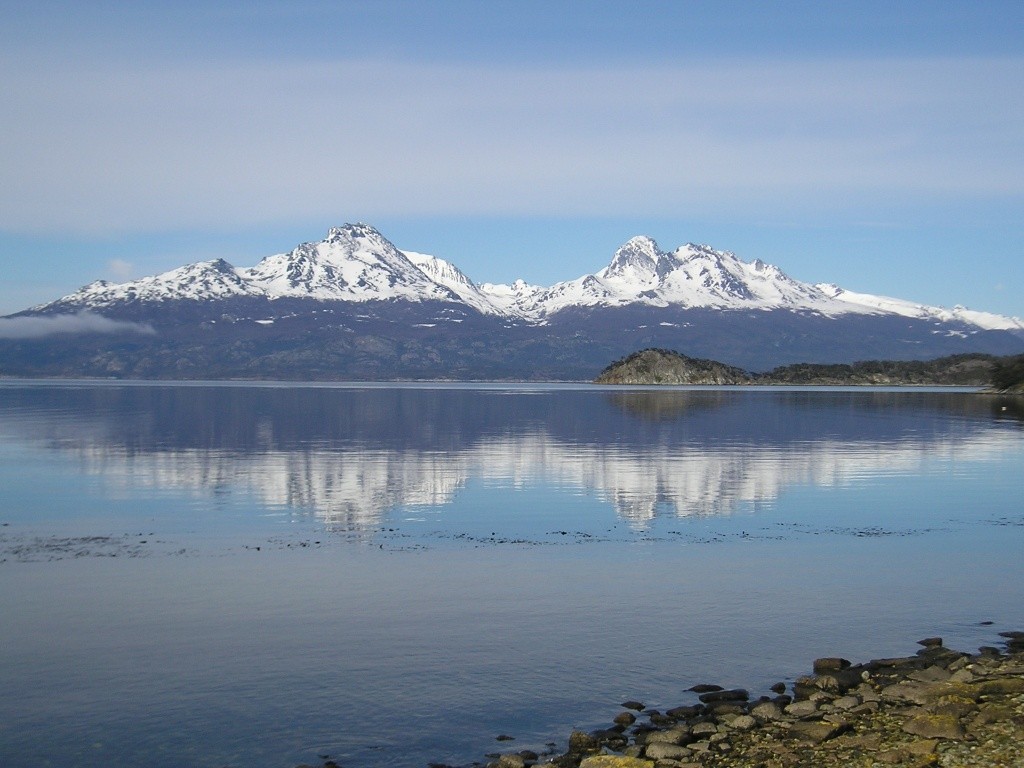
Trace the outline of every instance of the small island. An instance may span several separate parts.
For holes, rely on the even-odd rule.
[[[672,350],[648,348],[611,363],[593,381],[597,384],[628,385],[686,385],[709,386],[740,385],[878,386],[972,386],[1003,393],[1024,393],[1024,355],[1001,357],[984,354],[965,354],[943,357],[928,361],[864,361],[847,364],[797,363],[778,367],[766,372],[751,372],[717,361],[690,357]]]

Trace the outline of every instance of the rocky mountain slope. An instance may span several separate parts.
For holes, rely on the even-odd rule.
[[[599,384],[658,385],[732,385],[752,383],[752,376],[746,371],[711,360],[695,359],[670,350],[646,349],[635,353],[605,368],[594,381]]]
[[[589,379],[609,360],[644,347],[682,348],[747,369],[760,370],[802,360],[844,363],[859,359],[921,359],[966,352],[1009,354],[1024,352],[1024,320],[957,308],[950,310],[796,281],[774,266],[691,243],[666,253],[649,237],[635,237],[619,248],[603,270],[552,286],[477,284],[453,264],[434,256],[400,250],[369,224],[349,224],[329,230],[327,237],[240,269],[218,258],[119,285],[99,280],[55,301],[0,319],[0,374],[194,378],[458,378]],[[3,332],[33,318],[52,330],[30,334]]]

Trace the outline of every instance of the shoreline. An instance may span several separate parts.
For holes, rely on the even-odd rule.
[[[983,766],[1024,767],[1024,631],[999,632],[1001,648],[986,645],[973,654],[948,649],[938,637],[919,640],[920,649],[912,656],[876,659],[856,664],[838,657],[814,659],[811,673],[771,687],[772,695],[753,698],[748,691],[704,684],[691,688],[701,702],[661,712],[636,701],[625,701],[606,729],[571,732],[564,753],[553,749],[542,756],[529,750],[487,754],[487,762],[473,762],[470,766],[493,768],[712,768],[794,768],[906,766],[910,768]],[[432,763],[429,768],[451,768]],[[335,768],[329,760],[323,768]]]

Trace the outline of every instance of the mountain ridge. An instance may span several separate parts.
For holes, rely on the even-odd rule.
[[[835,314],[887,314],[958,321],[987,330],[1010,330],[1024,334],[1024,319],[960,308],[947,309],[884,296],[854,292],[829,283],[809,284],[793,279],[777,267],[758,260],[746,263],[731,252],[714,250],[711,246],[688,243],[671,252],[661,250],[654,239],[644,235],[633,237],[617,249],[609,264],[596,272],[546,287],[518,281],[511,285],[475,282],[454,264],[435,256],[399,249],[371,225],[360,223],[332,227],[323,241],[303,243],[286,253],[267,256],[250,268],[238,268],[221,259],[191,264],[160,274],[118,284],[99,280],[59,299],[25,311],[34,313],[105,308],[124,300],[204,300],[235,295],[275,299],[287,297],[359,302],[376,300],[449,301],[466,304],[480,312],[540,323],[563,309],[584,306],[621,306],[632,304],[729,309],[784,309]]]
[[[450,261],[414,251],[402,251],[368,223],[331,228],[326,237],[262,259],[251,267],[236,267],[221,259],[199,262],[127,283],[97,281],[51,302],[0,319],[0,375],[193,379],[206,378],[350,380],[403,379],[590,380],[611,360],[645,347],[680,348],[751,371],[807,360],[838,364],[867,359],[925,359],[968,352],[1006,355],[1024,353],[1024,321],[962,308],[946,309],[794,280],[777,267],[693,243],[665,252],[649,236],[632,237],[596,272],[549,286],[477,283]]]

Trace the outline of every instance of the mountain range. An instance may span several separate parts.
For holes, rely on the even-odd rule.
[[[399,249],[369,224],[349,224],[331,229],[323,240],[303,244],[286,253],[268,256],[250,268],[238,268],[221,259],[194,263],[157,275],[125,283],[95,282],[61,298],[0,320],[0,375],[76,375],[148,378],[475,379],[591,379],[611,360],[643,347],[669,347],[754,370],[798,362],[849,362],[866,359],[922,359],[965,352],[1012,354],[1024,351],[1024,320],[961,308],[947,309],[794,280],[772,265],[692,243],[664,252],[651,237],[634,237],[619,248],[603,270],[551,286],[476,283],[452,263],[433,256]],[[21,326],[39,329],[31,334],[3,332]]]

